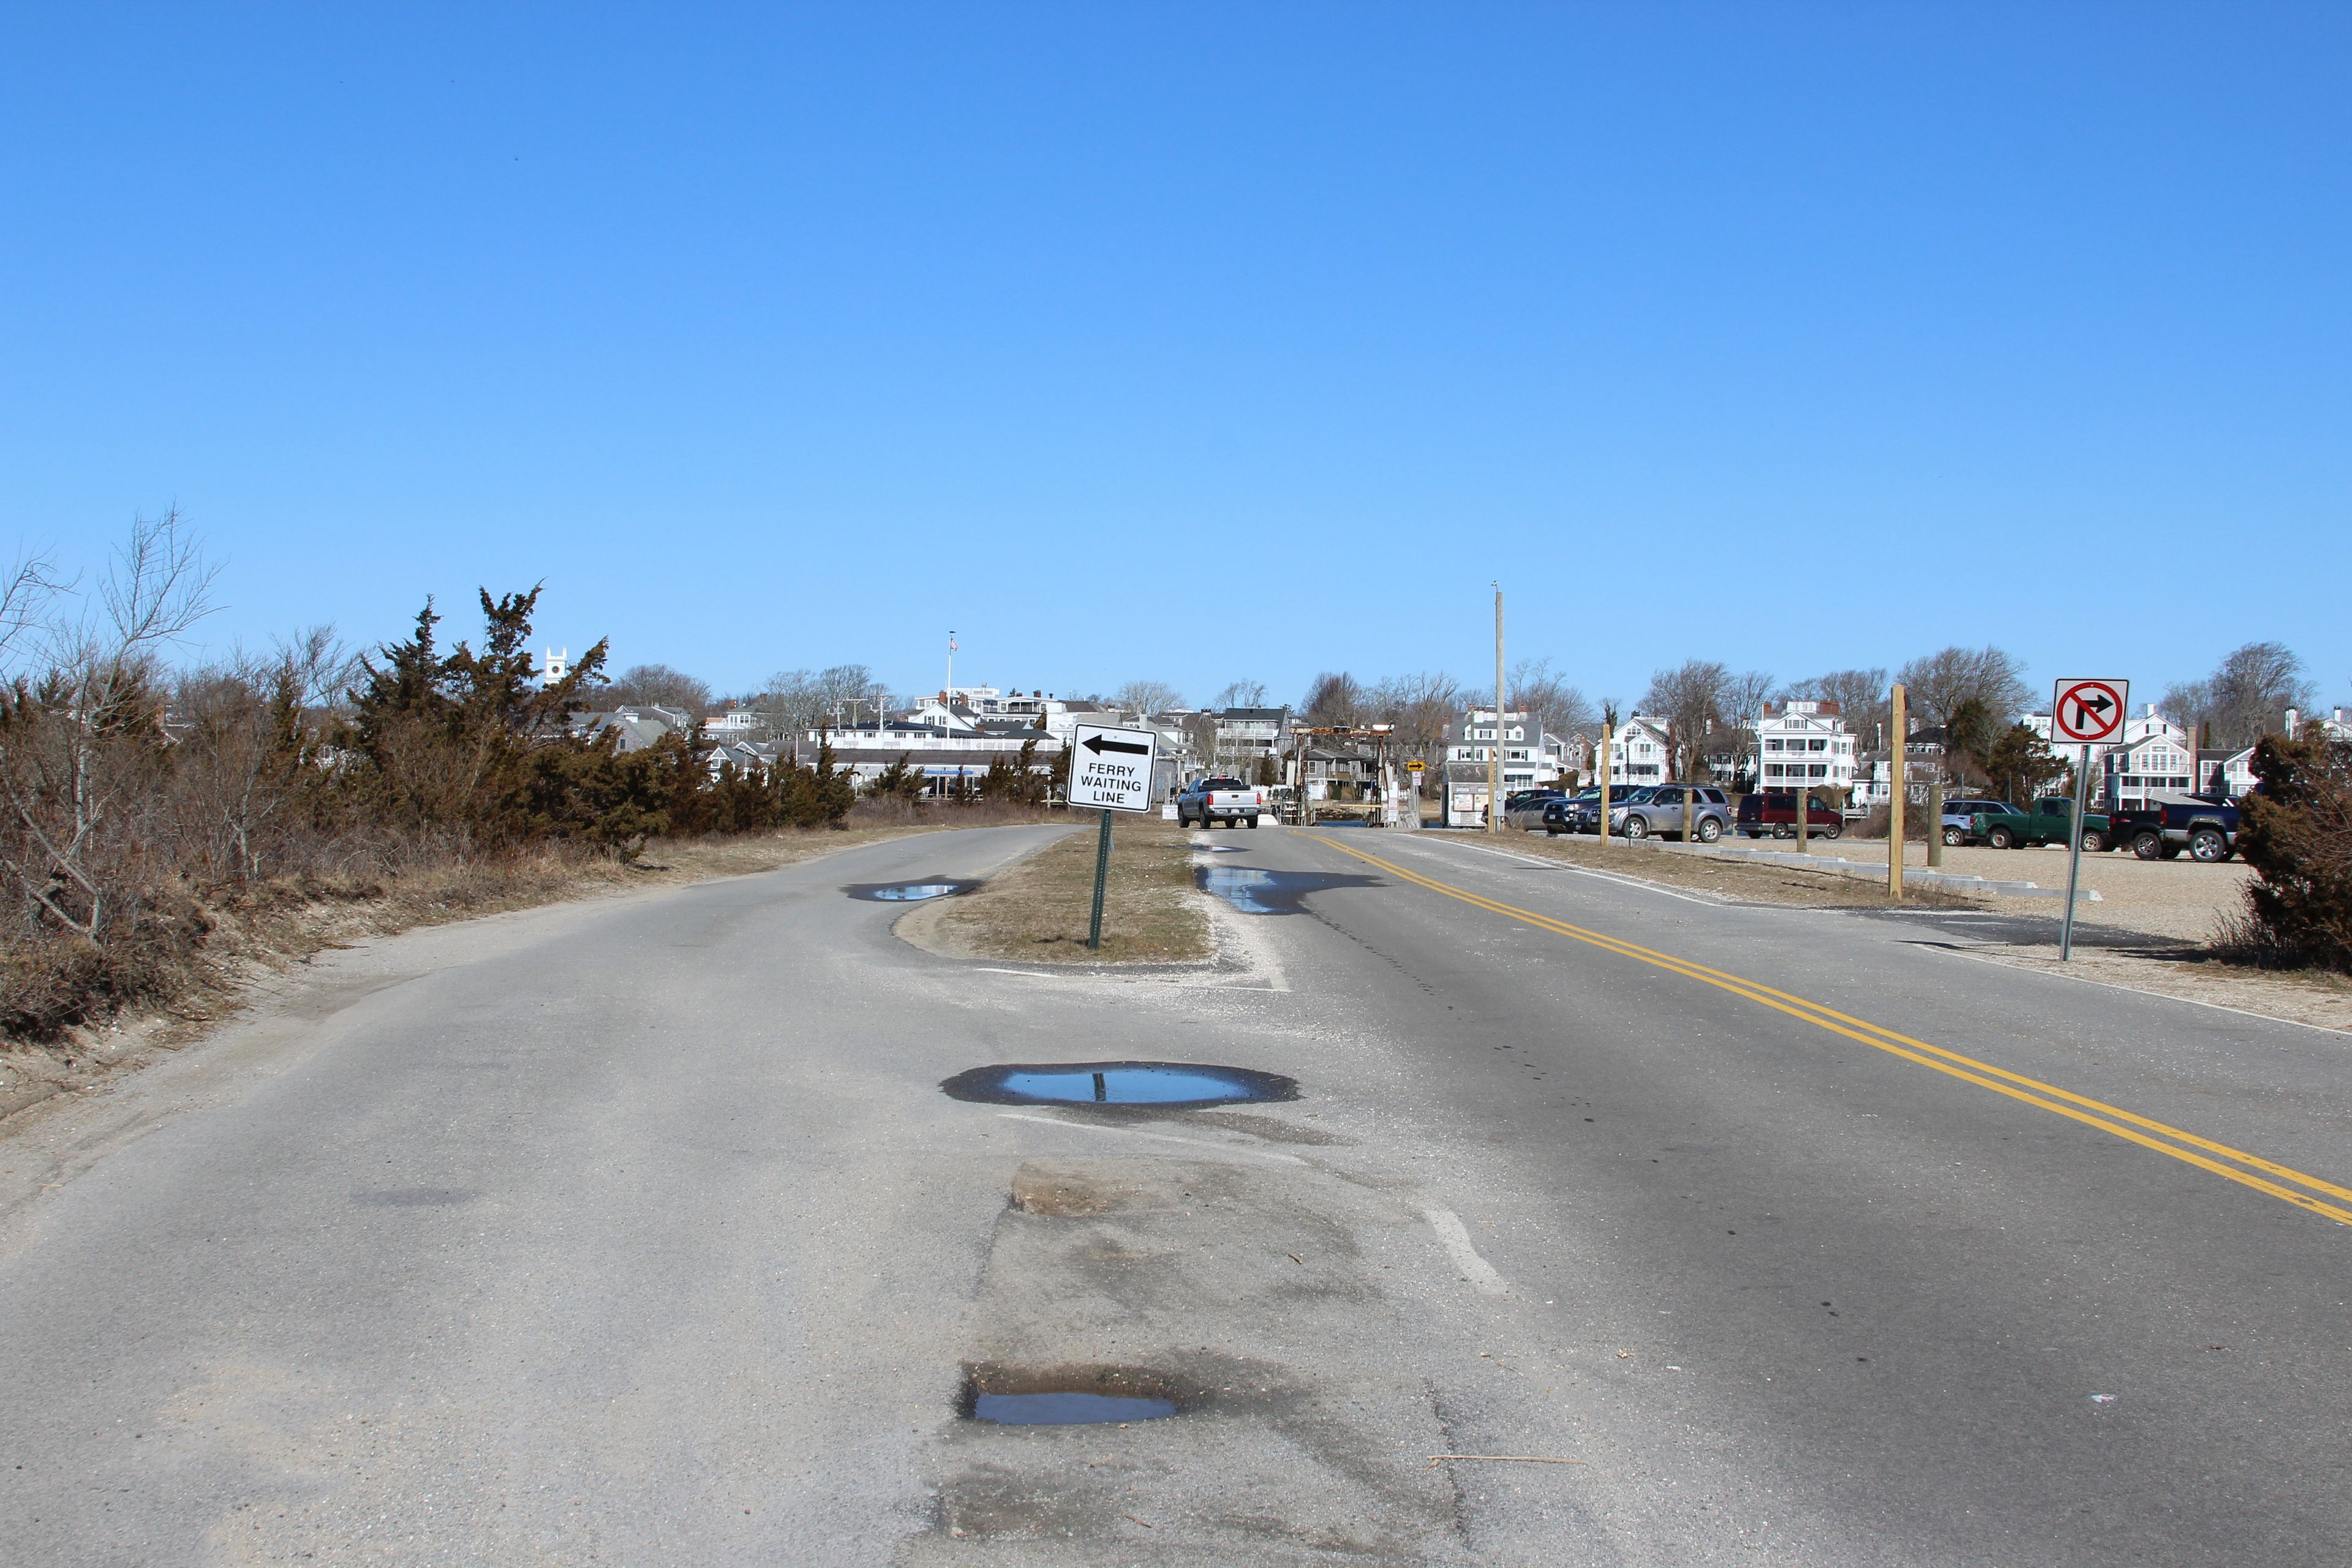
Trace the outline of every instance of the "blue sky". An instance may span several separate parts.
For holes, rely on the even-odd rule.
[[[546,583],[545,637],[749,689],[772,669],[859,660],[906,689],[937,685],[947,629],[960,632],[959,678],[1081,692],[1149,676],[1202,699],[1237,676],[1296,698],[1317,670],[1491,669],[1489,579],[1508,590],[1512,655],[1549,655],[1592,696],[1637,697],[1652,668],[1697,656],[1792,677],[1992,640],[2051,676],[2122,673],[2148,694],[2255,637],[2297,648],[2331,701],[2352,702],[2352,10],[2342,6],[1349,5],[27,7],[0,9],[0,533],[91,561],[134,514],[178,503],[226,561],[215,647],[331,620],[355,641],[397,636],[428,592],[462,615],[475,589]]]

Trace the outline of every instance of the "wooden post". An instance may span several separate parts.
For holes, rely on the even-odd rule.
[[[1496,694],[1496,718],[1494,743],[1490,751],[1488,830],[1491,835],[1499,835],[1503,830],[1502,763],[1505,729],[1504,706],[1505,686],[1504,621],[1503,594],[1496,582],[1495,608]]]
[[[1930,868],[1939,868],[1944,864],[1943,817],[1944,789],[1939,763],[1937,775],[1929,786],[1927,805],[1927,863]]]
[[[1809,761],[1801,761],[1788,765],[1796,775],[1794,790],[1794,817],[1796,851],[1801,854],[1809,854],[1810,828],[1808,800],[1810,789]],[[1801,752],[1801,757],[1810,753]]]
[[[1897,683],[1891,688],[1890,813],[1888,852],[1888,896],[1898,901],[1904,897],[1904,857],[1907,778],[1906,771],[1907,745],[1906,697],[1905,686]]]

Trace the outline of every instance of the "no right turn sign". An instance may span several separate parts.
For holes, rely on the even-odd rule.
[[[2060,679],[2055,685],[2052,715],[2052,740],[2053,743],[2102,744],[2121,739],[2127,710],[2128,680],[2120,679],[2075,678]]]

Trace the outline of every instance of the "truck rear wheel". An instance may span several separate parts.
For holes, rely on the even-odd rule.
[[[2131,842],[2131,848],[2134,855],[2143,860],[2154,860],[2162,858],[2165,846],[2160,834],[2152,830],[2143,830],[2135,835]]]
[[[2016,840],[2011,830],[2005,826],[1994,826],[1988,835],[1988,842],[1991,847],[2001,851],[2016,847]]]
[[[2098,830],[2088,830],[2083,835],[2081,847],[2084,852],[2095,854],[2104,852],[2108,847],[2105,836]]]
[[[2189,844],[2189,852],[2196,860],[2206,863],[2218,863],[2229,858],[2230,848],[2224,835],[2218,829],[2204,826],[2191,833]]]
[[[1259,826],[1259,817],[1255,815],[1251,815],[1246,819],[1247,826],[1252,829],[1256,829]]]

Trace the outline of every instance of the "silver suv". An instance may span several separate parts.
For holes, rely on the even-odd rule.
[[[1622,807],[1612,807],[1612,830],[1629,839],[1645,838],[1653,835],[1687,838],[1683,826],[1685,786],[1673,784],[1649,786]],[[1699,843],[1715,843],[1732,825],[1731,808],[1723,790],[1713,785],[1690,786],[1696,801],[1695,836]]]

